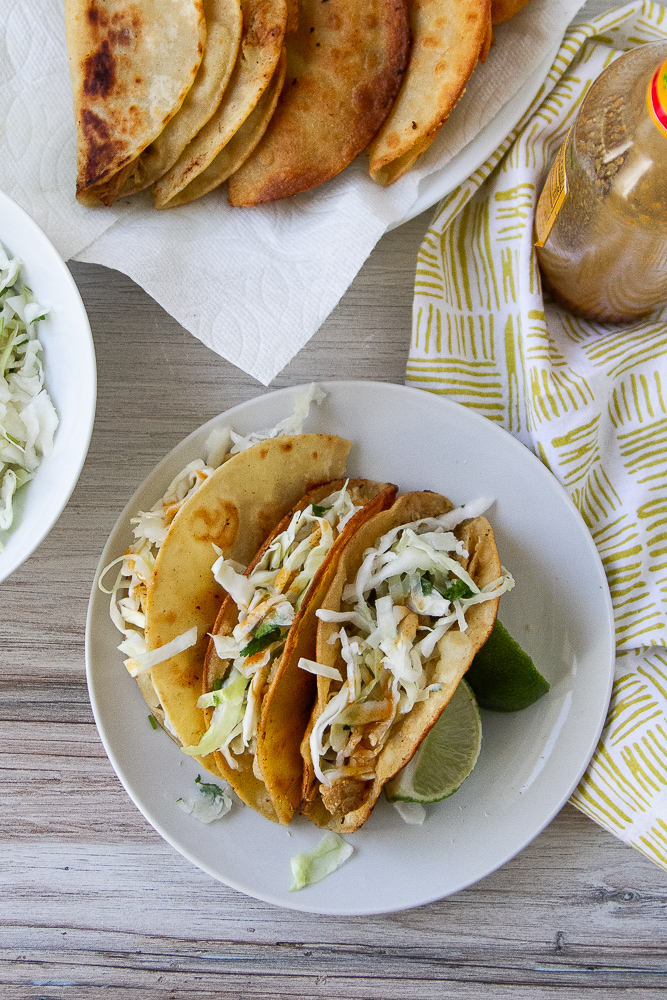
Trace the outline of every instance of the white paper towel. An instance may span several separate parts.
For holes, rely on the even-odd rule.
[[[406,217],[418,197],[419,179],[442,170],[442,196],[448,189],[446,163],[503,110],[503,106],[533,75],[549,50],[558,42],[583,0],[532,0],[516,17],[500,26],[486,64],[477,68],[462,99],[419,167],[388,189],[380,189],[370,181],[363,155],[340,176],[318,189],[268,206],[234,210],[226,204],[224,188],[189,206],[162,212],[154,211],[149,193],[108,208],[87,209],[75,202],[76,143],[61,0],[0,0],[0,187],[34,217],[64,257],[97,263],[123,271],[145,288],[179,322],[212,349],[266,385],[304,345],[334,307],[387,227]],[[0,237],[11,249],[11,234],[1,233]],[[479,149],[480,164],[492,150]],[[534,78],[536,92],[542,80]]]

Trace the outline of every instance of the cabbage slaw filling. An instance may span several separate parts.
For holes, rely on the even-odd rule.
[[[330,687],[329,699],[311,731],[310,753],[324,803],[331,813],[351,811],[359,803],[366,783],[374,779],[376,763],[396,721],[442,686],[428,681],[439,641],[452,626],[467,630],[466,611],[473,605],[499,597],[514,587],[514,580],[504,568],[500,577],[480,589],[460,562],[470,555],[453,532],[457,525],[484,512],[493,501],[483,498],[449,513],[401,525],[382,536],[373,548],[368,549],[354,581],[343,588],[343,611],[317,610],[316,615],[323,621],[342,624],[328,642],[339,643],[345,671]]]
[[[312,504],[294,514],[285,530],[276,536],[249,575],[242,575],[242,567],[221,555],[213,566],[214,577],[232,597],[239,611],[238,621],[230,635],[212,635],[218,657],[229,664],[215,689],[199,697],[198,708],[214,708],[208,729],[197,746],[184,748],[189,755],[203,755],[219,750],[234,770],[239,766],[234,757],[248,750],[254,755],[262,700],[274,664],[282,654],[288,632],[317,571],[346,524],[360,508],[354,504],[345,483],[344,487],[322,500],[321,504]]]
[[[124,663],[132,676],[140,677],[144,685],[150,684],[150,671],[153,666],[197,641],[187,633],[171,641],[176,644],[169,652],[166,646],[149,654],[145,642],[146,604],[148,588],[158,553],[178,512],[212,474],[233,455],[240,453],[259,441],[285,434],[300,434],[312,402],[319,404],[326,396],[314,383],[295,395],[293,413],[273,427],[248,436],[239,435],[229,426],[214,429],[205,441],[203,457],[190,462],[173,480],[162,497],[147,511],[140,511],[130,519],[135,540],[120,557],[108,564],[100,573],[98,587],[110,596],[110,618],[124,638],[117,648],[128,656]],[[157,719],[172,735],[176,735],[153,688],[151,699]],[[110,590],[103,585],[110,568],[121,564]]]
[[[44,385],[44,372],[41,357],[43,348],[36,331],[36,325],[49,311],[36,303],[32,291],[20,280],[22,262],[18,257],[11,258],[0,243],[0,531],[7,531],[13,524],[15,495],[18,489],[33,478],[40,462],[51,454],[59,417]],[[0,552],[5,548],[0,540]]]

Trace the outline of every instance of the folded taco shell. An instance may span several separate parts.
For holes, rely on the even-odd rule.
[[[407,714],[397,717],[375,763],[374,779],[366,783],[361,802],[355,796],[353,809],[344,807],[332,814],[325,806],[313,767],[310,746],[310,733],[325,708],[334,684],[339,689],[341,684],[319,675],[317,679],[317,699],[302,745],[304,762],[303,811],[318,826],[342,833],[356,832],[369,817],[385,784],[407,764],[448,703],[476,653],[490,635],[497,613],[497,599],[471,606],[466,613],[467,630],[463,633],[454,625],[439,641],[435,653],[428,661],[428,683],[442,684],[441,691],[432,691],[425,701],[417,702]],[[422,518],[438,516],[452,509],[451,503],[440,494],[425,492],[406,494],[400,497],[391,509],[378,514],[361,527],[347,546],[339,562],[335,577],[321,607],[333,611],[341,611],[344,586],[354,581],[367,549],[374,546],[378,539],[393,528]],[[485,517],[479,517],[459,525],[454,534],[464,539],[470,556],[462,563],[479,588],[501,577],[501,569],[492,529]],[[330,645],[329,640],[341,627],[335,623],[320,622],[317,638],[317,662],[336,667],[346,676],[345,665],[340,655],[340,641]]]
[[[485,56],[490,41],[491,17],[491,0],[410,0],[410,20],[412,32],[412,47],[410,60],[400,92],[390,114],[369,148],[371,178],[383,186],[391,184],[406,172],[429,146],[463,93],[467,83],[481,55]]]
[[[84,202],[98,202],[95,186],[107,184],[126,167],[159,135],[181,106],[193,83],[204,53],[206,30],[202,0],[171,0],[167,17],[162,0],[142,0],[131,5],[124,0],[65,0],[65,20],[77,132],[77,197]]]

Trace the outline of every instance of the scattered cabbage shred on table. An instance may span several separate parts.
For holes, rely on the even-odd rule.
[[[0,243],[0,533],[11,528],[14,515],[14,500],[16,491],[33,477],[42,459],[51,453],[59,418],[44,386],[44,372],[41,358],[42,346],[37,336],[36,324],[48,312],[35,302],[32,292],[22,283],[20,275],[22,263],[17,257],[11,258]],[[4,546],[0,539],[0,552]]]

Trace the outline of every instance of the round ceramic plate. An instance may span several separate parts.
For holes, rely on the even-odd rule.
[[[430,489],[445,493],[457,504],[482,495],[497,498],[488,515],[494,526],[502,562],[516,577],[515,589],[501,599],[501,619],[532,657],[551,685],[550,693],[518,715],[483,712],[482,750],[475,770],[454,796],[430,808],[423,827],[408,826],[383,798],[362,831],[347,838],[355,849],[351,859],[322,883],[291,894],[290,857],[317,844],[323,833],[300,817],[283,829],[238,804],[225,818],[206,827],[180,810],[174,800],[196,796],[194,781],[199,769],[162,731],[152,731],[145,704],[116,647],[121,638],[109,619],[109,598],[94,587],[89,608],[86,649],[89,690],[98,729],[112,764],[130,796],[155,829],[190,861],[222,882],[262,900],[305,911],[342,915],[376,913],[412,907],[446,896],[486,876],[528,844],[562,807],[578,782],[597,744],[610,696],[615,652],[611,603],[602,564],[583,520],[557,481],[529,451],[490,421],[458,405],[418,389],[362,381],[323,383],[328,398],[312,410],[304,431],[337,433],[355,441],[347,468],[351,475],[393,481],[403,490]],[[129,516],[159,500],[172,478],[191,460],[204,455],[204,442],[214,426],[228,424],[243,433],[270,427],[292,411],[294,389],[286,389],[251,400],[212,420],[175,447],[141,486],[121,516],[101,557],[100,568],[122,553],[131,539]]]
[[[12,256],[24,261],[21,278],[33,291],[38,302],[49,309],[47,317],[37,325],[38,335],[44,349],[45,384],[59,417],[52,453],[38,468],[34,479],[17,492],[13,525],[8,533],[1,533],[6,548],[0,554],[0,582],[30,555],[48,533],[65,506],[77,481],[87,453],[94,420],[96,395],[96,369],[93,342],[86,312],[71,274],[52,244],[33,220],[5,194],[0,191],[0,240]]]

